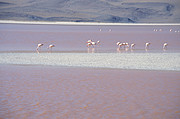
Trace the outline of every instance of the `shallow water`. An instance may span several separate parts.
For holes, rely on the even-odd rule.
[[[179,43],[180,45],[180,25],[174,26],[169,25],[169,26],[130,26],[131,25],[123,26],[110,26],[112,25],[106,26],[88,26],[68,25],[41,25],[19,24],[0,24],[0,51],[35,51],[38,43],[42,43],[45,45],[41,49],[41,51],[47,51],[48,44],[55,44],[53,51],[87,51],[86,41],[90,39],[94,41],[100,41],[99,46],[95,46],[102,52],[115,52],[117,47],[116,42],[128,42],[129,44],[133,43],[137,44],[135,46],[136,51],[137,49],[144,50],[145,42],[151,42],[150,50],[162,50],[162,46],[166,41],[168,44],[168,50],[180,50]],[[154,29],[157,30],[159,31],[154,31]],[[172,29],[172,31],[169,30]]]
[[[146,118],[144,119],[161,118],[166,119],[175,118],[179,118],[180,114],[180,105],[179,101],[180,97],[179,93],[180,77],[179,70],[180,72],[180,39],[179,26],[94,26],[60,25],[46,25],[0,24],[0,113],[0,118],[16,119],[32,119],[36,118],[41,119],[72,119],[76,118],[81,119],[117,119],[122,118],[135,119]],[[136,43],[134,51],[129,50],[117,49],[116,42],[121,42]],[[86,42],[89,39],[101,41],[100,45],[93,48],[86,48]],[[55,44],[52,53],[48,53],[47,48],[48,44]],[[148,51],[144,51],[144,45],[147,41],[152,43]],[[44,46],[40,49],[40,53],[35,52],[38,43],[44,43]],[[168,49],[165,51],[162,50],[162,43],[168,42]],[[122,69],[136,69],[134,70],[120,70]],[[154,32],[153,29],[158,29],[158,32]],[[172,32],[168,31],[172,28]]]
[[[134,119],[158,119],[156,118],[165,119],[178,119],[180,115],[180,105],[179,101],[180,97],[179,90],[180,80],[180,76],[179,72],[173,71],[160,71],[126,70],[109,69],[66,67],[44,66],[31,66],[9,65],[0,65],[0,117],[4,119],[117,119],[121,118]]]
[[[167,70],[180,71],[180,53],[38,53],[0,53],[0,64],[7,64],[28,65],[42,65],[61,66],[82,67],[87,67],[106,68],[129,69],[134,69],[155,70]]]

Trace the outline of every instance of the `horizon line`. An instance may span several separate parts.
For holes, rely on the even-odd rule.
[[[0,24],[33,24],[37,25],[35,24],[39,25],[38,24],[42,25],[40,24],[44,25],[42,24],[47,25],[135,25],[133,26],[140,25],[160,25],[158,26],[164,25],[168,25],[166,26],[173,25],[180,25],[180,23],[112,23],[96,22],[69,22],[53,21],[54,22],[50,21],[23,21],[7,20],[0,20]]]

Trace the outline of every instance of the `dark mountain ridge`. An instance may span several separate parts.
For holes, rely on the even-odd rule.
[[[122,23],[180,23],[180,16],[176,10],[177,8],[175,4],[168,3],[162,2],[124,2],[124,0],[68,0],[38,0],[40,1],[32,0],[24,0],[22,3],[22,0],[18,1],[17,0],[13,1],[7,0],[0,0],[0,20],[4,20],[37,21],[57,21],[80,22],[99,22]]]

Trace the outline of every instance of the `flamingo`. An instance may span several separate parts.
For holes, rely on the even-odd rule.
[[[122,45],[123,47],[123,43],[119,42],[117,42],[116,45],[119,46],[120,49]]]
[[[122,45],[123,47],[124,45],[124,50],[126,46],[126,50],[128,50],[129,46],[129,44],[128,43],[124,43],[118,42],[115,44],[119,46],[120,49]]]
[[[167,50],[168,43],[164,43],[163,46],[164,51],[166,48]]]
[[[125,51],[128,51],[129,49],[129,43],[126,42],[125,45],[126,46]]]
[[[96,42],[92,41],[91,42],[87,42],[87,46],[90,47],[88,46],[93,46],[94,48],[94,46],[99,44],[101,42],[99,41]]]
[[[92,43],[91,45],[92,40],[89,40],[86,42],[88,47],[92,45]]]
[[[122,43],[119,42],[117,42],[116,45],[118,46]]]
[[[118,42],[115,44],[119,46],[120,42]]]
[[[148,42],[146,43],[145,44],[145,49],[147,50],[149,47],[150,43]]]
[[[45,44],[39,43],[36,49],[39,54],[39,48],[42,48],[40,47],[44,45]]]
[[[92,46],[93,46],[97,45],[101,42],[99,41],[95,42],[91,42]]]
[[[122,47],[123,45],[125,50],[126,43],[122,43]]]
[[[125,44],[127,48],[129,48],[129,44],[126,42]]]
[[[153,30],[156,32],[159,30],[155,29]]]
[[[52,48],[56,46],[54,44],[50,44],[48,47],[48,50],[49,48],[52,53]]]
[[[87,47],[90,47],[92,44],[93,43],[89,42],[87,43]]]
[[[131,49],[134,49],[135,45],[134,43],[132,44],[131,45]]]
[[[36,49],[38,50],[40,47],[44,45],[44,44],[39,43]]]

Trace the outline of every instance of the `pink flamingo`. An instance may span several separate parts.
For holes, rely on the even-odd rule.
[[[124,46],[125,51],[126,50],[128,50],[129,46],[129,44],[128,43],[124,43],[118,42],[115,44],[119,46],[120,49],[122,45],[123,46]],[[127,49],[125,49],[125,48],[126,48]]]
[[[117,42],[116,45],[119,46],[120,49],[122,45],[123,47],[123,43],[119,42]]]
[[[117,42],[116,45],[119,46],[120,42]]]
[[[36,49],[39,54],[39,48],[41,48],[44,44],[39,43]]]
[[[163,50],[167,49],[168,43],[164,43],[163,46]]]
[[[50,44],[48,47],[49,50],[50,48],[50,52],[52,52],[52,48],[56,46],[54,44]]]
[[[87,47],[90,47],[92,44],[93,43],[89,42],[87,43]]]
[[[127,43],[122,43],[122,47],[123,45],[125,50],[125,47],[129,44]]]
[[[135,46],[134,42],[132,45],[131,43],[131,50],[133,50]]]
[[[101,42],[99,40],[96,42],[91,42],[93,46],[97,45]]]
[[[92,40],[89,40],[85,43],[87,43],[87,47],[91,46],[92,44],[91,45]]]
[[[94,48],[94,46],[99,44],[101,42],[99,41],[95,42],[91,40],[88,40],[87,43],[88,48],[89,46],[93,46]]]
[[[149,47],[150,43],[148,42],[146,43],[145,44],[145,48],[146,50],[150,48]]]
[[[129,45],[126,41],[125,46],[126,44],[126,48],[129,48]]]
[[[40,43],[40,45],[39,43],[36,49],[38,50],[41,46],[42,46],[44,45]]]
[[[129,49],[129,43],[126,42],[125,45],[125,51],[128,51]]]

